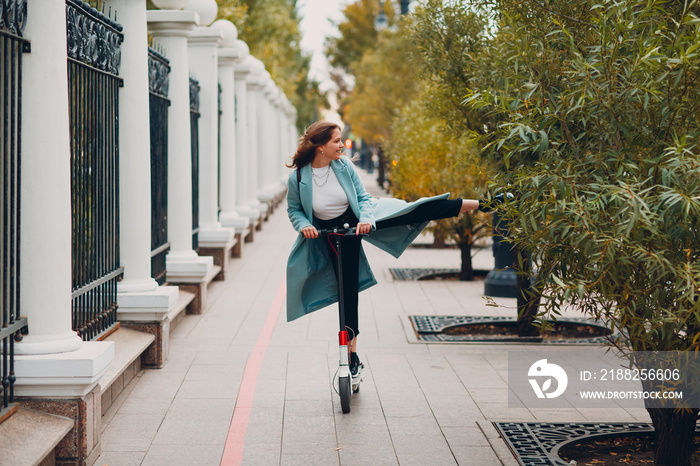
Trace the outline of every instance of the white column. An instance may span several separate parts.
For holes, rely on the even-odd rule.
[[[22,115],[21,244],[20,256],[21,266],[20,288],[22,292],[21,312],[29,318],[30,334],[19,347],[21,351],[27,351],[30,346],[45,346],[45,352],[73,351],[80,347],[81,339],[71,329],[71,274],[72,266],[71,243],[71,209],[70,134],[68,116],[66,29],[66,7],[48,6],[33,10],[24,35],[32,41],[32,53],[24,55],[22,101]],[[47,11],[54,11],[55,18]]]
[[[236,229],[236,233],[242,233],[251,222],[248,218],[240,215],[236,209],[237,156],[236,151],[236,103],[234,71],[234,67],[244,51],[248,55],[247,47],[243,49],[236,47],[238,34],[236,27],[229,20],[221,19],[210,26],[221,31],[222,37],[218,52],[219,60],[219,84],[221,88],[221,125],[219,129],[219,161],[221,173],[219,188],[221,200],[221,212],[218,219],[223,227]]]
[[[148,10],[147,17],[149,30],[153,38],[163,47],[170,62],[169,94],[170,104],[168,119],[168,238],[172,248],[166,258],[166,277],[169,282],[200,282],[213,267],[213,258],[208,256],[199,257],[192,247],[192,178],[190,122],[189,87],[189,65],[187,47],[187,38],[200,19],[194,11],[156,10]]]
[[[290,119],[289,123],[290,131],[289,152],[292,157],[295,153],[299,142],[300,135],[297,129],[297,111],[295,107],[290,103]]]
[[[148,62],[147,41],[146,8],[141,0],[112,0],[110,5],[119,11],[119,19],[126,32],[121,49],[121,59],[120,76],[123,80],[123,86],[120,90],[119,102],[120,192],[120,254],[121,262],[124,267],[124,277],[118,286],[120,291],[154,291],[158,285],[150,276],[151,215],[150,210],[150,133],[144,129],[149,127],[148,94]]]
[[[120,248],[121,262],[124,267],[124,279],[118,283],[118,318],[122,320],[125,312],[130,314],[130,320],[137,320],[139,312],[166,314],[176,304],[178,297],[178,288],[168,286],[160,287],[151,276],[151,183],[150,131],[145,130],[150,127],[149,110],[149,81],[146,7],[142,0],[112,0],[109,5],[119,12],[119,19],[126,32],[121,49],[121,62],[120,75],[124,81],[120,93],[120,136]]]
[[[230,228],[223,228],[218,219],[218,187],[219,167],[218,163],[219,109],[218,47],[223,35],[219,29],[208,27],[196,27],[188,39],[188,53],[191,72],[199,82],[200,88],[199,149],[199,246],[212,248],[225,247],[232,241],[234,230]]]
[[[248,157],[249,167],[248,189],[249,203],[252,208],[258,210],[262,216],[267,210],[267,206],[261,203],[258,199],[258,172],[260,169],[261,149],[259,142],[259,118],[264,115],[261,103],[261,95],[264,84],[263,78],[264,66],[260,60],[250,56],[250,74],[247,82],[248,102],[248,118],[249,132],[248,145],[249,153]]]
[[[235,46],[241,50],[241,57],[236,63],[234,72],[235,88],[236,144],[236,208],[237,212],[253,221],[257,220],[260,216],[259,210],[252,207],[250,203],[250,192],[249,185],[251,165],[249,144],[250,132],[248,102],[248,82],[253,58],[249,56],[247,45],[242,41],[238,40]]]
[[[286,110],[287,100],[284,93],[280,88],[279,92],[278,105],[278,119],[280,130],[280,137],[278,141],[277,164],[276,176],[272,181],[277,184],[278,193],[284,190],[283,185],[279,185],[282,178],[284,168],[288,155],[286,149],[287,139],[287,132],[288,128],[286,123],[287,121]]]
[[[279,181],[282,185],[284,190],[286,187],[286,176],[288,169],[284,166],[290,163],[292,155],[289,149],[289,142],[291,138],[290,133],[290,128],[289,123],[290,119],[289,110],[289,101],[286,96],[283,96],[280,114],[281,118],[282,133],[280,141],[280,174]]]
[[[16,345],[16,394],[30,396],[39,393],[33,389],[38,383],[42,395],[50,396],[58,394],[83,396],[92,390],[114,357],[114,345],[110,342],[83,342],[72,329],[71,307],[72,233],[69,109],[68,96],[66,36],[66,5],[62,2],[47,2],[38,8],[32,8],[24,34],[31,42],[31,53],[24,55],[22,78],[21,189],[20,288],[21,292],[20,313],[28,318],[29,335]]]
[[[257,196],[260,201],[264,203],[269,203],[273,200],[274,196],[270,189],[270,179],[275,141],[279,137],[276,119],[274,116],[274,108],[272,102],[274,98],[276,87],[268,71],[264,71],[263,76],[264,87],[259,95],[260,108],[262,113],[258,116],[258,130],[259,152],[258,189]]]

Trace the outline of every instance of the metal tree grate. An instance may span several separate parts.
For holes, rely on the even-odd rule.
[[[547,345],[600,345],[606,343],[610,337],[617,338],[617,334],[605,336],[558,340],[548,340],[537,337],[529,337],[486,335],[473,336],[467,335],[452,335],[444,333],[446,329],[457,326],[483,324],[508,323],[515,325],[516,317],[482,316],[440,316],[422,315],[420,316],[409,316],[419,341],[426,342],[536,342]],[[584,324],[608,329],[603,323],[584,318],[557,319],[558,323]]]
[[[521,466],[566,466],[570,464],[559,457],[559,451],[567,444],[593,438],[602,438],[622,435],[642,435],[655,432],[652,425],[645,423],[543,423],[521,422],[493,422],[494,425],[518,461]],[[700,434],[700,429],[696,430]]]
[[[394,280],[401,281],[415,281],[431,275],[459,273],[460,269],[446,268],[390,268],[389,270]]]

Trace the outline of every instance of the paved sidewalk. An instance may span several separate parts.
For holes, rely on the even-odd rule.
[[[233,260],[225,282],[215,283],[210,290],[208,310],[201,316],[187,316],[173,332],[169,359],[163,370],[142,370],[103,418],[102,453],[95,465],[220,465],[228,436],[236,402],[247,416],[243,448],[243,464],[254,465],[517,465],[490,422],[495,421],[649,421],[645,410],[540,410],[508,407],[507,368],[508,350],[538,350],[537,345],[429,344],[417,342],[408,315],[514,315],[515,300],[497,299],[509,309],[488,307],[482,296],[483,282],[417,281],[413,282],[392,281],[389,267],[459,267],[459,251],[411,248],[398,260],[369,245],[364,247],[380,284],[360,294],[360,321],[359,354],[366,367],[360,393],[352,398],[352,412],[343,415],[331,384],[337,365],[337,313],[335,305],[288,324],[284,309],[278,314],[268,346],[255,346],[264,340],[265,320],[275,312],[275,298],[284,281],[286,259],[295,235],[288,221],[284,205],[273,214],[253,243],[245,245],[242,258]],[[482,250],[475,259],[476,267],[490,269],[494,263],[489,250]],[[262,362],[251,388],[249,372],[240,395],[245,368],[257,360]],[[362,174],[373,195],[382,195],[372,175]],[[242,407],[241,400],[252,394],[252,405]],[[581,347],[580,351],[602,351],[591,347]]]

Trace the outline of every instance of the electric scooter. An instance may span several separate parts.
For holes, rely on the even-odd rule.
[[[339,367],[337,372],[338,378],[338,388],[337,392],[341,400],[341,408],[343,413],[350,413],[350,404],[352,393],[359,392],[362,373],[360,372],[353,378],[349,366],[349,342],[348,333],[345,326],[344,291],[343,287],[342,262],[342,238],[345,236],[351,236],[360,235],[353,226],[351,229],[347,223],[341,228],[335,228],[331,230],[318,230],[319,237],[325,237],[330,241],[336,253],[337,261],[337,274],[339,305]]]

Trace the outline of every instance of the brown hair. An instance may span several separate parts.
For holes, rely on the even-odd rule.
[[[315,156],[315,152],[317,148],[322,146],[329,142],[335,129],[341,130],[340,126],[335,123],[327,121],[318,121],[309,126],[300,138],[298,147],[293,157],[291,164],[287,165],[288,168],[295,168],[299,169],[311,163]]]

